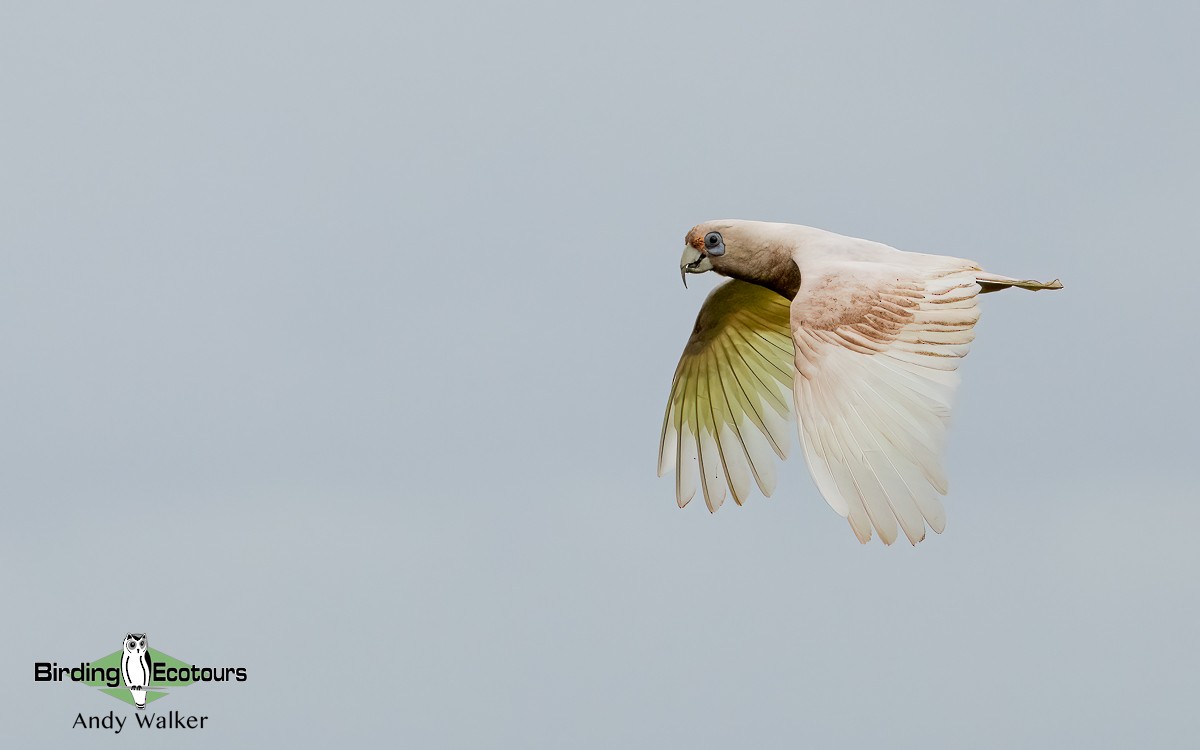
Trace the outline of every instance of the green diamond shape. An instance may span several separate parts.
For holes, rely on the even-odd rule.
[[[160,664],[190,673],[191,665],[153,648],[148,648],[148,655],[155,668]],[[105,693],[131,705],[135,705],[133,697],[127,687],[109,688],[103,679],[86,680],[87,685],[99,688]],[[91,662],[91,666],[98,669],[117,668],[119,673],[123,652],[119,650]],[[153,688],[168,687],[172,688],[185,686],[195,683],[189,678],[179,680],[151,680]],[[160,690],[148,690],[146,696],[146,704],[166,696],[167,692]],[[124,680],[122,675],[122,685],[124,685]]]

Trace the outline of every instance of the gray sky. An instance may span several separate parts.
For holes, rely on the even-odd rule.
[[[174,732],[175,746],[313,746],[352,741],[413,747],[1180,747],[1194,745],[1200,620],[1193,298],[1200,189],[1197,12],[1190,3],[789,3],[759,4],[152,3],[6,4],[0,11],[0,307],[4,617],[0,678],[9,746],[79,745],[74,715],[133,711],[82,685],[32,683],[33,661],[79,662],[112,652],[128,630],[148,632],[152,646],[199,665],[247,667],[247,683],[192,686],[151,707],[211,717],[204,731]],[[707,514],[701,501],[678,511],[671,481],[654,476],[657,439],[671,374],[711,278],[682,289],[677,265],[684,232],[699,221],[729,216],[805,223],[914,250],[974,258],[996,273],[1065,281],[1063,293],[988,295],[950,434],[948,530],[917,547],[862,545],[819,497],[798,454],[783,468],[776,497]]]

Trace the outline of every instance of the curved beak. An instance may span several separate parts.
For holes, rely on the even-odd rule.
[[[689,245],[685,247],[680,264],[681,275],[686,289],[686,274],[690,273],[697,274],[712,270],[713,266],[710,258],[700,251]]]

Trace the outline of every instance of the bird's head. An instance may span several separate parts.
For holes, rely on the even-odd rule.
[[[686,234],[684,251],[680,263],[681,274],[686,287],[686,275],[713,271],[720,275],[766,286],[791,299],[799,285],[799,275],[791,256],[792,239],[786,234],[786,226],[753,221],[735,220],[717,220],[696,225]]]
[[[686,288],[686,273],[701,273],[716,269],[716,263],[721,263],[727,249],[722,229],[729,229],[725,226],[718,226],[720,222],[708,222],[694,226],[685,237],[685,247],[680,263],[681,276]]]

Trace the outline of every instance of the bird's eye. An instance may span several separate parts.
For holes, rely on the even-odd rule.
[[[710,256],[719,256],[723,254],[725,250],[722,237],[719,232],[710,232],[705,237],[705,246]]]

